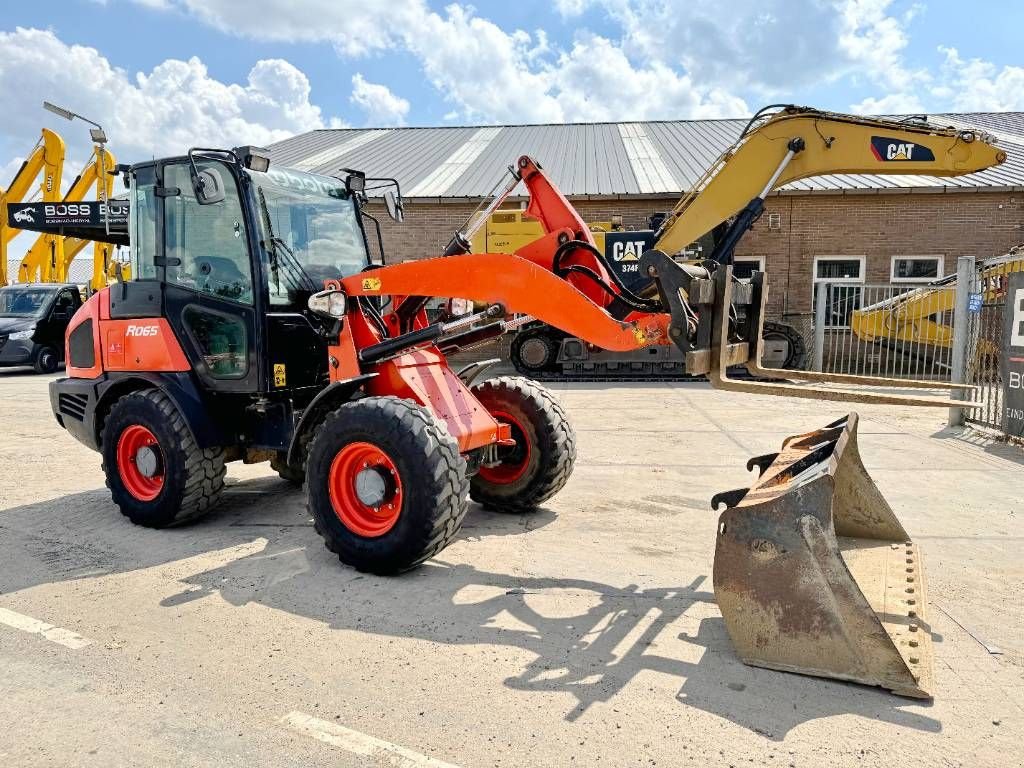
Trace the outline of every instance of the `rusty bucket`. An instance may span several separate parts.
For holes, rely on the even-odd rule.
[[[933,690],[931,637],[925,615],[926,595],[920,554],[863,466],[858,449],[856,412],[819,430],[786,438],[780,452],[750,459],[747,468],[761,471],[753,486],[716,494],[711,507],[726,506],[719,519],[713,576],[715,595],[732,642],[744,664],[880,686],[902,696],[931,699]]]

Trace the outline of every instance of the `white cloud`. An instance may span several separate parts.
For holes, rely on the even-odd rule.
[[[187,61],[167,60],[145,73],[130,74],[114,66],[94,48],[63,43],[52,31],[19,28],[12,32],[0,32],[0,90],[5,96],[3,135],[8,153],[27,153],[44,123],[56,129],[67,140],[69,157],[86,158],[90,152],[86,126],[57,119],[40,109],[43,97],[102,123],[110,139],[110,147],[120,159],[129,160],[179,153],[193,145],[230,146],[243,143],[266,144],[325,124],[320,109],[310,102],[310,85],[305,75],[285,60],[273,59],[257,61],[244,84],[223,83],[210,76],[203,62],[194,57]]]
[[[361,73],[357,73],[352,78],[352,84],[353,88],[350,101],[364,111],[367,117],[367,124],[382,126],[403,125],[410,108],[410,104],[407,100],[396,95],[386,85],[367,82]]]
[[[938,50],[944,58],[937,72],[924,72],[890,92],[879,97],[871,97],[851,106],[854,113],[875,114],[940,111],[971,112],[1024,110],[1024,68],[1015,66],[999,67],[991,62],[976,58],[964,60],[955,48],[940,46]]]
[[[711,83],[699,86],[688,73],[660,59],[637,59],[621,43],[582,32],[569,51],[555,50],[544,31],[508,30],[477,14],[471,6],[450,4],[441,12],[433,12],[423,0],[399,0],[386,4],[325,0],[316,0],[299,16],[288,0],[261,0],[244,8],[229,0],[178,0],[200,18],[222,30],[264,40],[285,40],[295,42],[330,42],[345,54],[359,54],[397,47],[412,53],[419,61],[425,78],[465,120],[485,122],[546,122],[655,117],[734,116],[747,107],[729,88]],[[558,9],[568,14],[583,12],[589,0],[561,1]],[[610,56],[609,60],[586,61],[586,54]]]

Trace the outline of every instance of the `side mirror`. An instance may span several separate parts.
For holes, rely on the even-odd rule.
[[[201,170],[197,174],[194,170],[190,175],[193,189],[197,202],[201,205],[209,205],[222,202],[225,198],[224,184],[219,172],[211,168]]]
[[[396,222],[401,223],[404,221],[404,208],[403,203],[396,193],[394,189],[387,189],[384,193],[384,199],[389,216]]]

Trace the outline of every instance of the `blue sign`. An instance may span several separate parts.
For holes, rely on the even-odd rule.
[[[981,312],[983,305],[983,294],[979,293],[971,293],[969,296],[969,301],[968,308],[970,313],[977,314]]]

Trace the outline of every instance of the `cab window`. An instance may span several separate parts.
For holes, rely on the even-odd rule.
[[[253,301],[253,285],[245,223],[238,189],[230,172],[222,163],[197,160],[199,171],[208,170],[219,176],[225,195],[223,201],[201,206],[195,198],[190,177],[190,167],[187,162],[165,166],[164,187],[178,189],[180,193],[165,198],[164,215],[165,231],[166,281],[210,296],[250,305]]]
[[[156,279],[155,257],[156,253],[156,179],[154,167],[143,167],[136,172],[132,181],[132,202],[129,213],[129,220],[131,236],[130,258],[131,272],[134,279]]]

